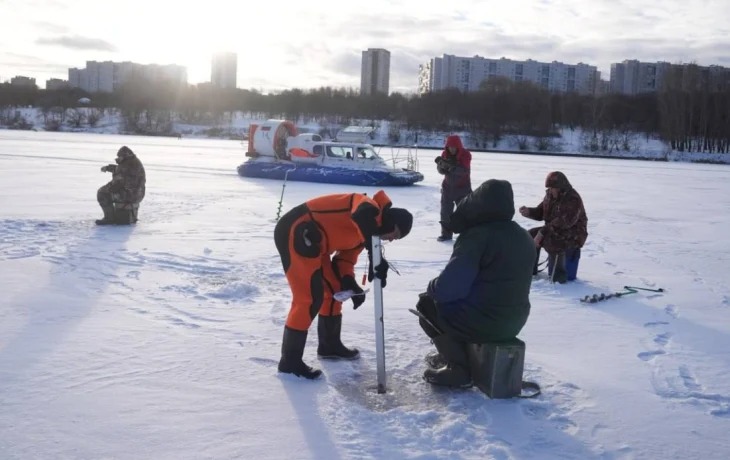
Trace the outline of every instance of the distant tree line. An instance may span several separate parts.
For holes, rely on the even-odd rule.
[[[317,120],[323,128],[324,134],[333,134],[340,127],[359,121],[378,127],[381,121],[389,121],[388,135],[391,142],[412,142],[417,136],[435,132],[467,132],[469,145],[478,148],[491,148],[508,135],[519,149],[551,150],[560,128],[581,128],[581,146],[585,151],[609,153],[618,150],[632,150],[639,136],[661,140],[674,150],[686,152],[714,152],[727,153],[730,149],[730,83],[727,72],[712,72],[694,65],[672,66],[664,76],[659,91],[630,96],[616,94],[584,95],[573,93],[552,93],[529,82],[516,82],[499,77],[484,82],[478,91],[469,93],[448,90],[419,95],[400,94],[361,96],[355,90],[327,87],[309,90],[294,89],[271,94],[241,89],[218,89],[206,84],[185,87],[139,80],[127,83],[112,93],[88,94],[78,89],[48,91],[0,84],[0,123],[23,129],[24,123],[9,108],[27,106],[39,107],[48,127],[92,125],[108,110],[119,110],[124,131],[142,133],[167,133],[172,131],[173,122],[219,126],[231,121],[236,112],[244,112],[255,118],[282,118],[303,122]],[[89,97],[91,110],[80,111],[78,100]]]

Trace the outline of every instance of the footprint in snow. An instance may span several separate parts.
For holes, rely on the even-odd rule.
[[[702,390],[702,386],[701,386],[692,372],[686,365],[681,365],[679,368],[679,375],[684,385],[689,391],[694,392],[698,392]]]
[[[723,408],[710,411],[710,414],[716,417],[728,419],[730,419],[730,407],[723,407]]]
[[[651,321],[653,322],[648,322],[644,324],[644,327],[650,328],[651,327],[655,327],[664,325],[668,325],[669,323],[665,321]]]
[[[642,352],[638,354],[637,355],[638,358],[644,361],[649,361],[658,356],[666,354],[666,352],[662,350],[654,350],[652,351]]]
[[[645,278],[640,278],[641,281],[647,286],[651,288],[655,288],[656,284],[656,283],[650,281]]]
[[[665,313],[673,318],[678,318],[678,311],[675,305],[673,304],[669,304],[664,308]]]
[[[659,345],[664,346],[668,345],[669,342],[673,334],[669,332],[664,332],[666,333],[659,334],[655,336],[654,341],[656,343]]]
[[[278,361],[272,359],[266,358],[254,357],[249,358],[249,360],[254,363],[265,367],[269,367],[276,366],[278,365]]]

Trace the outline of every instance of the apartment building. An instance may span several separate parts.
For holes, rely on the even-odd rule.
[[[699,71],[700,82],[705,83],[711,82],[730,84],[730,69],[725,67],[713,65],[709,66],[696,66],[688,64],[672,64],[668,62],[641,62],[637,60],[624,60],[623,62],[611,64],[610,87],[610,92],[628,95],[634,95],[649,92],[653,92],[661,89],[663,78],[668,71],[675,69],[687,70],[692,66],[696,67]]]
[[[70,86],[67,80],[60,79],[56,78],[53,78],[46,80],[46,87],[45,85],[46,90],[57,90],[66,89],[70,87]]]
[[[390,51],[378,48],[370,48],[362,53],[361,76],[361,81],[360,94],[365,95],[369,95],[377,93],[389,94],[390,60]]]
[[[88,92],[112,92],[120,87],[124,83],[135,78],[140,78],[150,81],[164,81],[174,84],[187,85],[187,70],[184,66],[151,64],[145,65],[131,62],[93,61],[87,61],[85,69],[72,68],[68,69],[68,82],[70,86],[80,88]]]
[[[532,60],[520,61],[503,58],[495,59],[485,58],[477,55],[473,57],[461,57],[445,54],[441,57],[435,57],[419,67],[419,75],[418,90],[420,94],[451,88],[455,88],[465,92],[477,91],[482,82],[497,76],[505,77],[513,81],[529,81],[551,91],[560,92],[577,92],[583,94],[594,94],[599,77],[597,67],[582,63],[573,65],[555,61],[547,63]]]
[[[630,95],[635,95],[640,93],[657,91],[660,88],[662,77],[665,72],[671,68],[671,64],[667,62],[641,62],[637,60],[624,60],[623,62],[611,64],[610,73],[610,91],[613,93],[618,93]]]
[[[237,88],[237,54],[233,53],[218,53],[213,55],[211,63],[211,84],[216,87],[233,89]]]
[[[10,84],[13,86],[19,86],[31,88],[37,88],[36,81],[37,79],[23,76],[16,76],[10,79]]]

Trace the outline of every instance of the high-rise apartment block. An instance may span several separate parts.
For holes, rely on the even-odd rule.
[[[656,91],[660,88],[663,74],[672,67],[669,62],[659,62],[649,63],[636,60],[624,60],[623,62],[611,64],[610,75],[610,92],[631,95],[647,92],[651,92]]]
[[[37,79],[23,76],[16,76],[10,79],[10,84],[13,86],[32,88],[37,88],[36,81]]]
[[[237,88],[237,54],[233,53],[218,53],[213,56],[211,63],[211,84],[216,87],[221,88]]]
[[[46,90],[60,90],[69,88],[69,84],[67,80],[60,79],[56,78],[52,78],[47,80],[46,81]]]
[[[668,62],[641,62],[637,60],[624,60],[623,62],[611,64],[610,91],[614,93],[633,95],[661,90],[665,76],[671,71],[678,71],[680,75],[689,76],[688,71],[694,68],[696,72],[695,76],[698,84],[711,84],[726,85],[730,84],[730,68],[715,65],[707,66],[702,66],[691,64],[672,64]]]
[[[361,79],[360,95],[371,95],[376,93],[389,94],[390,60],[390,53],[388,50],[376,48],[371,48],[362,52]]]
[[[558,92],[576,92],[582,94],[594,94],[599,77],[597,67],[582,63],[574,65],[554,61],[550,63],[537,62],[533,60],[519,61],[504,58],[490,59],[479,56],[469,57],[460,57],[445,54],[441,57],[435,57],[419,67],[419,85],[418,90],[419,94],[453,88],[466,92],[477,91],[483,82],[493,77],[504,77],[516,82],[523,81],[530,81],[548,90]]]
[[[165,82],[175,85],[187,85],[187,70],[184,66],[151,64],[145,65],[131,62],[93,61],[87,61],[85,69],[70,68],[68,81],[70,86],[80,88],[88,92],[113,92],[126,82],[137,78],[152,82]]]

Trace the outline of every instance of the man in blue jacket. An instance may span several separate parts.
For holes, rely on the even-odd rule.
[[[491,179],[482,184],[460,203],[451,218],[451,229],[459,235],[455,242],[451,258],[438,277],[430,282],[426,293],[421,294],[417,308],[428,320],[420,319],[421,326],[434,343],[438,353],[427,356],[429,367],[424,374],[424,379],[431,384],[455,387],[467,387],[472,385],[466,344],[502,341],[516,337],[525,325],[530,312],[529,298],[535,254],[534,241],[528,232],[512,220],[515,211],[512,187],[508,181]]]

